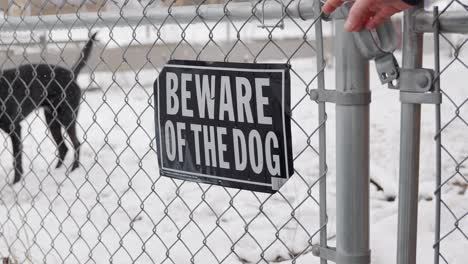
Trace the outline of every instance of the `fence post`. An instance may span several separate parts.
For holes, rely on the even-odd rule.
[[[336,106],[336,212],[337,219],[336,226],[336,264],[347,264],[351,263],[358,264],[370,263],[369,236],[369,102],[364,104],[340,104],[337,101]],[[336,20],[336,52],[336,95],[345,97],[359,94],[365,96],[369,96],[369,75],[368,60],[362,57],[355,44],[352,34],[344,31],[344,20]]]
[[[418,207],[418,193],[420,146],[420,137],[421,105],[412,103],[401,103],[401,110],[400,149],[400,165],[398,219],[397,264],[416,264],[417,227]],[[422,51],[423,37],[421,33],[417,33],[413,31],[412,26],[414,19],[414,13],[419,7],[415,7],[405,12],[404,16],[403,49],[403,68],[410,69],[422,67]],[[405,86],[404,80],[401,80],[401,87]]]
[[[435,145],[436,149],[435,153],[436,167],[435,175],[436,180],[435,201],[435,227],[434,254],[434,264],[439,264],[440,256],[440,239],[441,207],[441,166],[442,168],[441,159],[442,142],[441,125],[441,108],[439,103],[435,107],[435,127],[436,135],[435,139],[436,143]],[[436,78],[434,84],[434,92],[440,92],[440,27],[438,19],[439,17],[439,11],[436,5],[433,10],[434,22],[433,24],[434,28],[434,50],[435,54],[434,59],[434,69]]]

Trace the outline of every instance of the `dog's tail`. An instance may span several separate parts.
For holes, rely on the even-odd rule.
[[[96,37],[97,33],[96,31],[91,37],[82,50],[80,54],[80,56],[78,60],[73,67],[74,78],[76,79],[81,70],[83,69],[86,64],[89,57],[92,51],[94,42],[96,41]]]

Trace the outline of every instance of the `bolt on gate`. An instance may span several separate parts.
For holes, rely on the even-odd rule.
[[[77,3],[10,1],[4,6],[5,14],[0,24],[1,61],[3,70],[27,64],[46,63],[51,67],[75,68],[82,48],[92,33],[97,32],[93,50],[77,81],[81,91],[76,127],[80,142],[80,167],[73,170],[71,147],[62,167],[56,170],[64,146],[74,146],[66,127],[60,119],[60,140],[54,143],[57,133],[50,127],[60,116],[57,110],[50,121],[37,104],[31,115],[16,117],[22,120],[23,176],[19,183],[12,185],[18,159],[9,140],[16,132],[3,133],[3,147],[0,154],[3,179],[0,187],[0,249],[0,256],[13,263],[325,263],[414,263],[431,250],[417,245],[425,231],[418,224],[418,209],[434,208],[432,214],[419,210],[435,225],[434,263],[459,263],[467,248],[466,163],[468,156],[465,143],[468,94],[444,85],[444,75],[452,77],[467,69],[463,48],[468,39],[453,39],[445,33],[467,33],[468,15],[464,1],[452,1],[439,11],[425,11],[419,6],[404,14],[403,64],[400,68],[392,53],[395,48],[391,25],[387,23],[373,35],[366,31],[358,34],[343,32],[343,22],[351,5],[347,4],[329,17],[321,15],[319,1],[284,0],[261,1],[192,1],[140,1]],[[274,195],[270,195],[166,178],[158,176],[154,126],[153,81],[169,59],[258,63],[267,62],[291,64],[291,121],[295,176]],[[398,201],[398,239],[391,249],[395,257],[390,258],[373,244],[383,240],[372,236],[371,226],[382,227],[372,212],[382,207],[391,212],[391,202],[384,201],[369,185],[372,175],[375,145],[369,140],[372,135],[370,86],[382,101],[382,85],[371,82],[373,70],[369,71],[369,60],[377,67],[378,81],[400,90],[401,110],[400,169]],[[428,124],[435,126],[435,153],[425,152],[428,145],[433,148],[434,142],[421,144],[421,134],[427,126],[421,120],[426,112],[421,104],[435,104],[436,119]],[[419,189],[420,164],[423,172],[436,184],[435,205]],[[26,82],[17,70],[12,81],[3,82],[9,98],[21,107],[26,102],[13,95],[16,82]],[[425,56],[422,47],[424,32],[434,34],[432,45],[434,56]],[[450,47],[453,51],[448,59],[441,59],[438,52],[443,47]],[[330,63],[326,53],[330,44],[334,44],[335,63]],[[387,191],[389,187],[381,177],[376,184]],[[326,112],[326,102],[335,104],[335,110]],[[333,39],[329,34],[333,23],[336,35]],[[431,61],[422,70],[423,57]],[[335,69],[335,81],[327,66]],[[58,84],[66,92],[70,84]],[[449,86],[462,86],[459,79]],[[37,72],[32,74],[32,80],[40,78]],[[66,103],[66,95],[57,98]],[[374,105],[388,103],[374,100]],[[463,10],[451,11],[456,5]],[[328,145],[336,151],[325,151]],[[434,167],[425,165],[432,160]]]

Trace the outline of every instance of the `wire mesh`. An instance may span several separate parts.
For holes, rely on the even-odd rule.
[[[312,245],[319,242],[319,231],[327,227],[319,222],[319,183],[326,175],[319,173],[319,128],[325,125],[326,116],[319,117],[317,104],[309,99],[308,90],[317,88],[317,79],[324,67],[316,62],[315,33],[316,20],[302,20],[284,12],[282,17],[266,20],[254,13],[243,21],[232,20],[228,14],[235,1],[221,2],[225,15],[216,22],[206,22],[197,12],[189,23],[179,22],[172,12],[183,6],[201,6],[219,1],[61,1],[14,0],[4,3],[4,21],[0,27],[17,27],[12,21],[18,18],[29,26],[29,30],[0,31],[1,66],[3,70],[36,63],[44,63],[51,69],[63,68],[72,69],[91,33],[98,31],[93,51],[77,80],[81,93],[77,107],[70,104],[66,89],[73,89],[57,81],[59,73],[51,78],[62,89],[51,99],[47,98],[33,105],[31,114],[20,113],[12,124],[15,132],[22,134],[22,177],[19,183],[12,184],[15,172],[13,147],[10,141],[12,131],[1,134],[0,232],[0,257],[8,257],[15,263],[264,263],[287,260],[294,262],[300,256],[311,251]],[[180,181],[159,176],[154,141],[154,111],[152,85],[163,64],[170,59],[246,62],[278,62],[291,64],[293,150],[296,174],[275,196]],[[16,95],[13,88],[20,82],[28,91],[49,89],[51,83],[33,82],[41,77],[34,70],[27,84],[20,70],[15,70],[11,81],[1,83],[0,90],[21,109],[31,94]],[[76,114],[68,121],[75,121],[80,152],[79,167],[73,171],[73,141],[63,113],[57,108],[46,108],[46,115],[53,113],[49,121],[44,115],[44,101],[50,101],[49,105],[63,105]],[[146,13],[161,7],[168,7],[167,17],[159,24],[144,18]],[[104,27],[99,23],[109,11],[120,14],[120,18]],[[140,23],[129,25],[124,10],[141,13]],[[43,31],[40,25],[49,16],[54,16],[54,24]],[[76,24],[67,24],[62,14],[76,14]],[[95,23],[80,23],[86,12],[91,12]],[[64,149],[69,149],[62,167],[56,168]],[[297,1],[276,2],[285,8]],[[261,8],[262,1],[252,2],[253,8]],[[55,144],[53,137],[64,138]],[[31,16],[37,16],[37,20],[26,20]],[[1,105],[3,113],[9,105]]]
[[[440,49],[434,52],[440,52],[440,72],[438,77],[443,97],[443,103],[440,110],[440,128],[436,133],[435,139],[441,141],[438,145],[441,158],[440,179],[437,181],[441,184],[436,187],[437,206],[441,209],[436,210],[436,217],[440,222],[436,223],[436,240],[434,244],[436,259],[436,263],[461,263],[462,260],[455,257],[457,252],[460,257],[468,247],[468,194],[467,190],[468,184],[468,171],[467,167],[468,154],[466,145],[468,124],[468,94],[464,86],[465,74],[468,70],[467,47],[468,37],[465,35],[440,33]],[[449,19],[451,12],[468,12],[468,2],[452,0],[439,3],[439,15],[436,19],[446,15]],[[440,228],[440,233],[437,232]]]

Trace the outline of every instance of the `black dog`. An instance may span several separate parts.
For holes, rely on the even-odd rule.
[[[44,64],[29,64],[5,70],[0,73],[0,128],[9,134],[12,142],[14,159],[14,183],[20,182],[23,173],[22,162],[22,150],[21,127],[20,122],[34,110],[43,107],[46,121],[58,149],[58,159],[57,168],[61,166],[68,150],[62,136],[61,127],[65,130],[70,137],[74,150],[74,159],[72,171],[79,167],[80,143],[76,134],[76,121],[80,103],[81,91],[76,81],[77,76],[86,64],[92,50],[96,34],[94,33],[81,52],[81,56],[71,70],[56,65]]]

